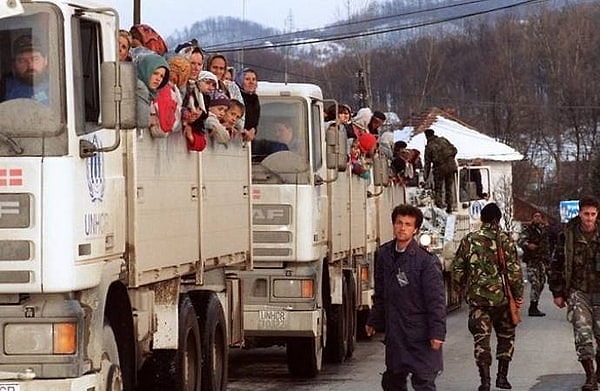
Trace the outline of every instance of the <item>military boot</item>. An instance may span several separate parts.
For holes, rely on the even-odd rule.
[[[581,363],[583,367],[586,374],[586,380],[585,384],[581,387],[581,391],[593,391],[598,390],[598,386],[597,382],[596,373],[594,369],[594,363],[592,359],[584,359]]]
[[[528,315],[531,317],[542,317],[546,315],[545,313],[541,312],[538,308],[538,302],[536,301],[532,301],[531,300],[530,305],[528,312]]]
[[[500,359],[498,362],[498,371],[496,381],[496,387],[502,389],[513,389],[507,378],[509,365],[509,360],[504,359]]]
[[[481,380],[481,384],[478,389],[478,391],[490,391],[491,384],[490,367],[489,365],[479,363],[477,364],[479,371],[480,378]]]

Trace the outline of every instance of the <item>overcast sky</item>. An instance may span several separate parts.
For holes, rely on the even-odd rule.
[[[194,22],[216,16],[230,16],[255,22],[266,26],[283,30],[287,30],[286,20],[291,14],[293,22],[293,30],[300,30],[320,27],[338,20],[348,18],[348,7],[353,12],[367,5],[370,0],[223,0],[219,1],[185,0],[141,0],[141,22],[152,25],[166,38],[176,30],[191,26]],[[133,0],[108,0],[120,12],[122,28],[129,29],[133,22]]]

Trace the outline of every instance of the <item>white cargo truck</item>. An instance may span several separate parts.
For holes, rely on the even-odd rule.
[[[447,303],[447,307],[449,311],[459,308],[461,298],[457,296],[453,288],[451,272],[453,259],[460,242],[465,235],[479,228],[481,224],[480,219],[481,209],[489,202],[494,201],[494,188],[492,178],[492,168],[486,165],[482,165],[478,159],[475,163],[471,161],[460,161],[456,183],[459,184],[453,190],[454,196],[458,201],[457,209],[448,214],[444,209],[436,207],[434,203],[432,189],[422,185],[423,181],[419,180],[420,186],[407,186],[407,193],[408,203],[419,207],[424,215],[424,221],[420,231],[420,236],[427,236],[426,241],[422,241],[442,262]]]
[[[254,270],[240,273],[244,291],[244,332],[246,347],[286,345],[288,370],[297,376],[315,376],[321,368],[324,354],[331,362],[340,362],[352,355],[358,328],[362,329],[372,301],[374,260],[378,246],[392,238],[391,212],[394,206],[404,202],[404,186],[387,186],[387,164],[376,157],[370,181],[353,174],[348,169],[346,134],[324,123],[324,103],[321,90],[317,85],[260,82],[257,90],[261,103],[260,130],[252,144],[253,260]]]
[[[165,390],[222,390],[226,389],[228,346],[242,343],[241,284],[232,272],[251,267],[251,184],[250,147],[240,142],[231,142],[227,147],[209,144],[203,153],[188,152],[181,132],[165,138],[152,138],[147,130],[135,129],[135,72],[132,63],[116,63],[118,16],[114,10],[86,1],[6,1],[0,8],[0,73],[5,83],[15,60],[15,43],[22,35],[33,36],[48,64],[47,79],[33,81],[34,98],[5,99],[0,104],[0,389],[14,391],[49,390],[148,390],[154,387]]]

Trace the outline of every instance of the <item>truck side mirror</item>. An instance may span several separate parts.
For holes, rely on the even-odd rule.
[[[131,129],[136,127],[136,84],[137,78],[134,64],[130,62],[119,62],[119,75],[117,76],[116,62],[103,62],[101,66],[101,72],[102,84],[101,88],[102,114],[102,123],[103,127],[113,129],[118,127],[120,129]],[[119,115],[117,119],[117,109]]]
[[[380,155],[376,155],[373,159],[373,184],[376,186],[388,186],[390,181],[389,174],[389,168],[387,160],[385,156]]]
[[[327,165],[327,169],[336,169],[343,172],[347,169],[347,138],[344,132],[340,130],[336,123],[332,123],[327,129],[326,134],[326,143]]]

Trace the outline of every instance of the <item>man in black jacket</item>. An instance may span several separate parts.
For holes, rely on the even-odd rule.
[[[373,307],[366,326],[366,334],[370,336],[377,331],[385,331],[386,351],[385,355],[386,369],[382,379],[382,388],[387,391],[407,391],[407,378],[411,374],[411,383],[415,391],[436,391],[435,380],[443,366],[442,347],[446,332],[446,311],[444,287],[440,260],[420,246],[414,239],[423,221],[422,211],[412,205],[399,205],[391,212],[395,239],[382,245],[379,250],[375,268],[375,293],[373,299]]]

